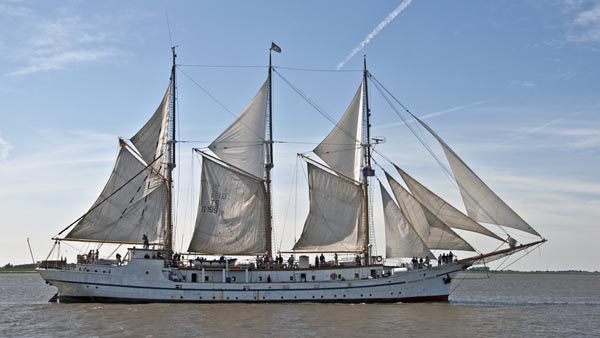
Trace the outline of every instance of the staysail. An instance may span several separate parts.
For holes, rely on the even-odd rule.
[[[361,146],[360,142],[362,135],[363,95],[363,83],[361,83],[351,103],[335,127],[329,134],[313,151],[316,154],[333,170],[353,179],[359,181],[359,172],[361,157]]]
[[[266,192],[263,180],[248,174],[221,164],[203,155],[200,200],[195,228],[188,251],[215,254],[241,255],[258,254],[263,254],[266,250],[264,227],[265,221],[265,208]]]
[[[426,257],[435,258],[421,237],[404,216],[385,188],[380,181],[380,188],[382,196],[384,216],[386,243],[386,258],[415,257]]]
[[[479,222],[494,224],[518,229],[535,235],[540,236],[533,228],[514,211],[482,181],[432,128],[416,116],[411,114],[424,128],[432,134],[440,144],[449,162],[462,196],[468,215],[475,220]]]
[[[220,159],[257,177],[263,177],[265,165],[265,146],[266,116],[268,93],[268,79],[261,87],[255,96],[238,117],[228,128],[209,145],[209,149],[215,153]]]
[[[430,249],[462,250],[471,251],[475,251],[468,243],[457,234],[447,225],[432,213],[421,205],[417,200],[386,172],[386,177],[403,213]]]
[[[362,212],[361,208],[363,192],[360,184],[343,177],[332,174],[308,162],[308,171],[310,208],[301,237],[294,246],[293,250],[317,252],[357,252],[363,250],[362,246],[364,241],[359,226]]]
[[[400,168],[396,166],[395,167],[401,176],[415,198],[431,212],[449,226],[449,227],[476,232],[502,241],[502,239],[495,234],[461,212],[437,195],[424,186]]]

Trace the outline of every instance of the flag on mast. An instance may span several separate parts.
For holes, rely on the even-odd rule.
[[[272,43],[271,47],[270,49],[278,53],[281,53],[281,49],[278,45],[273,42]]]

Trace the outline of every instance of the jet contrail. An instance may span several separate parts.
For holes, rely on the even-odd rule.
[[[391,22],[395,19],[395,17],[399,14],[410,4],[412,0],[403,0],[401,4],[382,21],[366,36],[366,38],[355,47],[352,50],[345,58],[343,61],[339,62],[336,68],[338,70],[342,68],[352,57],[366,46],[377,34]]]
[[[450,108],[441,111],[433,112],[418,117],[423,120],[442,115],[474,106],[484,104],[493,100],[489,99],[487,100],[483,100],[470,103]],[[399,122],[394,122],[380,125],[371,127],[373,129],[380,129],[395,126],[405,125],[405,122],[401,121]],[[407,122],[412,123],[416,122],[416,120],[410,120]]]

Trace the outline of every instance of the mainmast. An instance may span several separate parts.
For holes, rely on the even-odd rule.
[[[363,252],[366,258],[366,263],[369,264],[371,254],[369,248],[370,238],[369,240],[370,219],[369,208],[368,177],[372,176],[371,161],[370,129],[370,111],[368,99],[368,92],[367,81],[368,73],[366,63],[366,54],[364,57],[363,80],[364,91],[363,89],[364,101],[365,123],[364,127],[366,130],[365,137],[362,142],[364,149],[364,167],[362,172],[363,180],[363,191],[364,195],[363,210],[364,219],[363,224],[364,237]]]
[[[167,149],[168,154],[166,171],[167,189],[167,218],[165,244],[166,258],[171,259],[173,252],[173,202],[172,204],[173,194],[172,190],[173,182],[172,172],[176,165],[176,136],[176,71],[176,54],[175,47],[172,47],[172,59],[171,84],[170,115],[170,121],[168,134]]]
[[[276,46],[273,42],[269,52],[268,83],[268,96],[267,105],[268,103],[267,120],[268,125],[267,132],[267,138],[266,143],[267,147],[266,152],[265,171],[266,193],[265,236],[267,251],[266,253],[268,257],[272,257],[272,214],[271,191],[271,170],[273,167],[273,140],[272,117],[272,52]],[[277,50],[280,50],[277,45]]]

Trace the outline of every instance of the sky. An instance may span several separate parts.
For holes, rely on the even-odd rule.
[[[44,259],[50,251],[53,236],[84,213],[96,199],[111,172],[118,149],[117,137],[132,137],[152,114],[168,85],[171,62],[171,46],[178,46],[178,135],[180,152],[175,182],[177,211],[176,248],[185,251],[190,238],[199,187],[199,164],[190,147],[205,147],[234,120],[267,77],[268,50],[273,40],[283,49],[272,57],[277,70],[273,80],[274,132],[275,145],[274,194],[275,243],[278,249],[289,250],[300,233],[308,206],[306,179],[298,167],[296,154],[311,151],[334,126],[286,84],[290,82],[335,120],[341,116],[360,83],[364,54],[371,74],[416,115],[423,117],[490,187],[549,241],[508,268],[520,270],[600,270],[595,255],[600,226],[600,2],[583,0],[437,1],[212,1],[56,1],[0,0],[0,30],[11,33],[0,35],[0,224],[0,265],[29,263],[28,237],[36,260]],[[387,139],[376,149],[461,210],[465,210],[456,189],[375,88],[370,88],[373,134]],[[496,244],[461,232],[481,251],[493,250]],[[72,259],[79,247],[65,243],[62,253]],[[382,230],[375,231],[380,255],[385,248]],[[425,137],[438,156],[444,156],[431,138]],[[533,239],[515,231],[510,233],[524,242]],[[382,225],[381,212],[375,211],[376,225]]]

